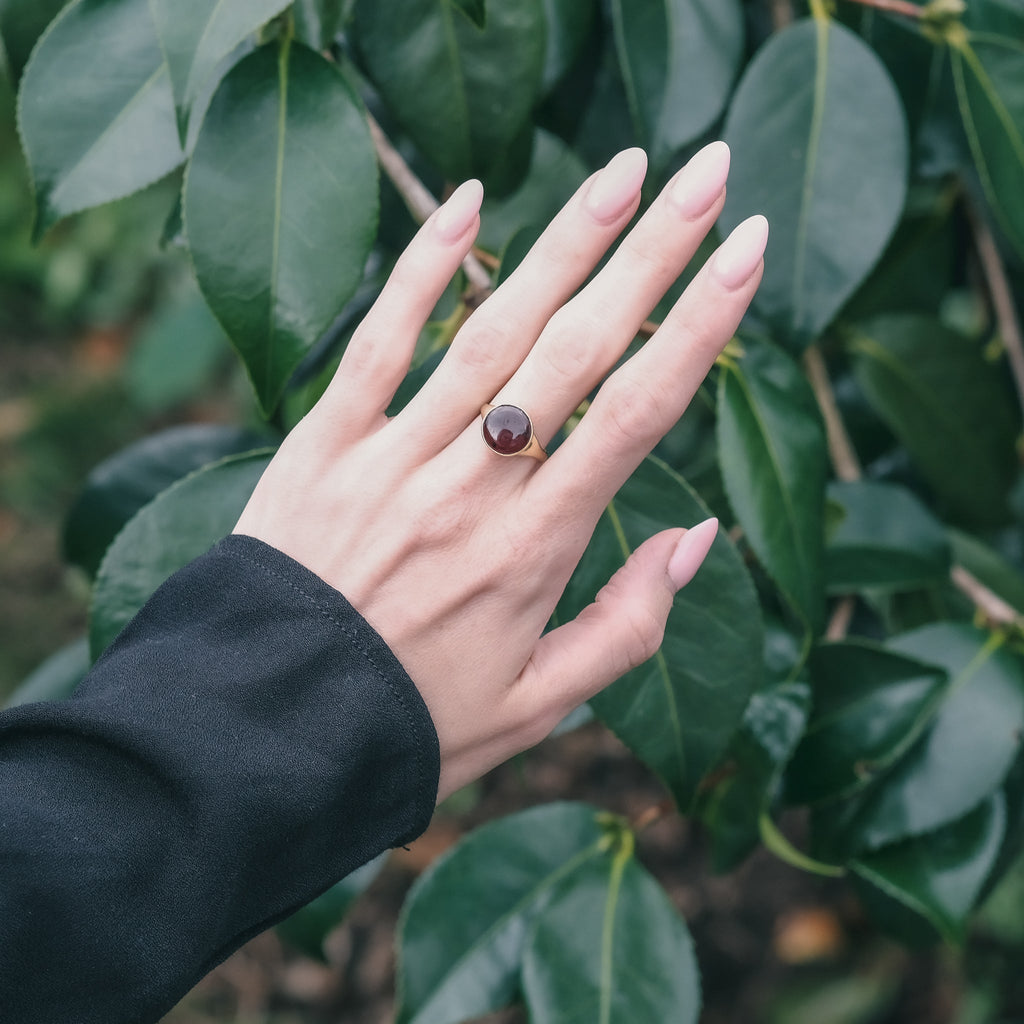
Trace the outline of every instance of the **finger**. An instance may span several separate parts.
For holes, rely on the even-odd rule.
[[[337,372],[322,401],[323,411],[336,410],[351,428],[365,427],[382,416],[408,370],[420,331],[473,244],[478,229],[483,190],[479,181],[471,180],[461,185],[426,221],[398,261],[378,299],[351,338]]]
[[[706,557],[717,534],[718,520],[711,518],[686,531],[671,530],[658,534],[641,545],[598,594],[594,603],[585,608],[575,619],[542,637],[517,685],[527,716],[533,711],[533,724],[539,740],[569,712],[615,680],[651,657],[660,648],[675,593],[690,581]]]
[[[620,357],[646,317],[689,262],[717,217],[724,199],[730,154],[725,142],[715,142],[698,152],[670,183],[596,277],[553,318],[517,372],[499,394],[496,403],[507,402],[529,409],[540,440],[547,441]]]
[[[527,499],[557,516],[572,508],[575,514],[597,516],[648,453],[678,420],[724,346],[734,334],[760,282],[769,223],[757,215],[738,226],[691,283],[649,342],[604,382],[582,421],[548,461],[553,472],[534,475],[529,485],[535,491]]]
[[[558,214],[510,277],[474,312],[455,338],[446,357],[402,415],[409,430],[426,443],[448,443],[516,371],[550,317],[581,285],[636,211],[647,164],[643,150],[633,149],[618,154],[604,169],[591,177]],[[438,416],[438,410],[447,410],[448,416]]]

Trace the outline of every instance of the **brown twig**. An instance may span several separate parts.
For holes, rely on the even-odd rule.
[[[794,19],[794,13],[792,0],[770,0],[770,13],[773,30],[777,32],[791,24]]]
[[[834,642],[842,640],[846,637],[856,605],[856,598],[852,595],[846,595],[839,599],[834,609],[827,625],[825,635],[827,640]]]
[[[417,223],[424,223],[439,206],[438,201],[423,184],[388,138],[371,114],[366,114],[372,138],[380,165],[403,199]],[[485,292],[490,289],[491,280],[488,271],[474,254],[470,252],[463,261],[463,268],[470,283],[477,292]]]
[[[999,335],[1005,348],[1017,390],[1019,402],[1024,411],[1024,338],[1004,265],[989,224],[968,194],[965,201],[967,217],[971,228],[980,265],[986,282]]]
[[[972,601],[977,609],[992,626],[1013,626],[1024,630],[1024,616],[1000,597],[988,588],[963,566],[954,565],[951,570],[951,578],[954,585]]]
[[[919,19],[925,17],[925,7],[905,0],[851,0],[851,1],[880,10]]]
[[[862,475],[861,465],[842,420],[820,348],[812,344],[804,353],[805,369],[821,410],[825,422],[830,455],[837,477],[844,482],[858,481]]]
[[[630,822],[630,828],[635,833],[639,833],[651,825],[674,812],[675,806],[671,798],[666,798],[657,804],[649,807],[637,814]]]

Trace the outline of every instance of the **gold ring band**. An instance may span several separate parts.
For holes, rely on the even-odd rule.
[[[520,407],[509,404],[496,405],[488,403],[481,406],[481,425],[483,438],[488,447],[497,454],[504,457],[527,455],[541,462],[547,458],[547,453],[536,438],[530,417]]]

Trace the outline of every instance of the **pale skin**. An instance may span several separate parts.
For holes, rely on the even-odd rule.
[[[643,348],[607,377],[581,422],[547,461],[495,455],[481,439],[480,407],[507,402],[527,410],[544,445],[617,362],[658,300],[681,273],[721,211],[730,156],[723,143],[713,143],[679,172],[593,280],[580,287],[635,214],[647,163],[640,149],[621,153],[579,189],[510,278],[470,316],[426,385],[400,414],[389,420],[384,413],[410,364],[418,333],[475,240],[482,192],[479,182],[467,182],[424,224],[351,341],[327,394],[284,441],[234,530],[258,538],[290,555],[343,593],[388,643],[420,691],[437,730],[442,755],[438,800],[546,736],[563,716],[658,650],[675,593],[695,574],[715,538],[716,521],[664,531],[644,542],[575,621],[543,631],[608,501],[684,411],[721,349],[733,335],[760,281],[768,224],[758,215],[740,224],[705,265]]]

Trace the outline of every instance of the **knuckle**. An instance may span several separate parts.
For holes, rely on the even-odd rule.
[[[624,650],[627,671],[637,667],[653,657],[661,647],[664,638],[665,624],[650,608],[640,606],[631,609],[623,621],[626,639]]]
[[[629,381],[609,389],[602,402],[604,415],[615,433],[630,444],[651,445],[660,435],[659,429],[661,400],[647,386],[634,381]]]
[[[597,364],[601,348],[599,341],[599,321],[567,305],[550,319],[541,350],[547,366],[558,378],[572,380],[589,375]]]
[[[509,318],[501,316],[502,310],[494,310],[497,316],[490,315],[492,311],[488,310],[487,315],[476,314],[469,319],[460,331],[452,347],[453,353],[463,365],[475,371],[489,373],[506,365],[514,345],[514,339],[509,329],[505,324],[511,322]]]

